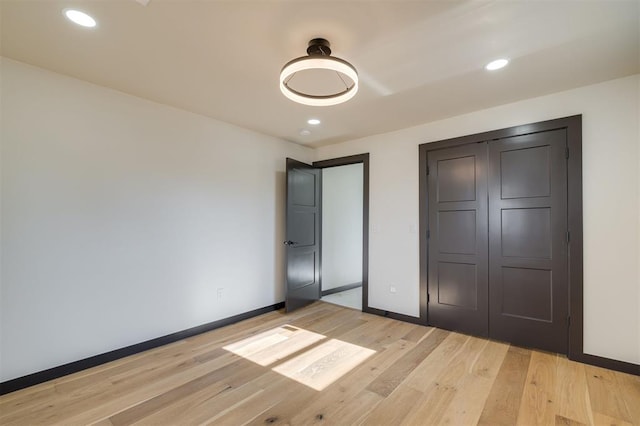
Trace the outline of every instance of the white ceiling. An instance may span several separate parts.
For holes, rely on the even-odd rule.
[[[94,83],[306,145],[322,145],[395,130],[459,114],[640,72],[640,1],[371,1],[242,1],[151,0],[146,7],[134,0],[75,1],[0,0],[1,55]],[[308,40],[317,36],[329,39],[334,55],[349,61],[358,69],[361,84],[359,93],[348,103],[330,107],[307,107],[288,100],[279,92],[278,75],[284,63],[305,53]],[[99,24],[96,29],[79,28],[65,19],[61,11],[72,6],[92,14]],[[508,68],[491,73],[484,70],[484,64],[500,56],[512,59]],[[313,116],[322,120],[321,126],[308,126],[305,121]],[[312,135],[300,136],[302,128],[310,128]]]

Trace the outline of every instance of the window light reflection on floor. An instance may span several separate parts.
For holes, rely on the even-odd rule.
[[[331,339],[272,369],[274,371],[314,389],[320,391],[351,370],[376,352],[373,350],[339,340]]]
[[[320,391],[373,355],[376,351],[336,339],[332,339],[311,348],[273,368],[273,371],[314,389]],[[226,350],[265,367],[269,366],[326,338],[326,336],[289,325],[284,325],[223,347]]]
[[[325,338],[325,336],[296,327],[288,325],[284,325],[223,347],[224,349],[251,361],[263,366],[267,366]]]

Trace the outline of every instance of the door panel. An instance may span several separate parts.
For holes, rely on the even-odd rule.
[[[500,157],[500,171],[501,175],[500,184],[502,199],[517,198],[535,197],[539,196],[546,197],[550,195],[549,151],[549,146],[534,147],[519,149],[509,151],[501,152]]]
[[[567,249],[566,234],[567,230],[566,143],[566,129],[562,129],[489,141],[489,250],[490,254],[489,287],[490,337],[517,344],[562,353],[567,353],[568,331],[567,323],[568,311]]]
[[[488,291],[487,188],[486,169],[487,155],[486,144],[472,144],[458,147],[428,152],[428,187],[435,189],[429,191],[429,236],[428,254],[429,324],[439,327],[484,336],[488,335]]]
[[[306,164],[287,158],[287,168],[286,247],[286,308],[288,312],[306,305],[320,298],[320,199],[321,181],[320,170]]]
[[[546,270],[522,268],[502,267],[501,269],[502,275],[501,279],[503,295],[502,298],[502,314],[508,316],[543,321],[552,321],[551,307],[552,297],[551,271]]]
[[[503,257],[535,258],[542,259],[551,259],[551,208],[520,208],[520,209],[514,208],[502,209],[501,213],[502,241],[501,253]]]

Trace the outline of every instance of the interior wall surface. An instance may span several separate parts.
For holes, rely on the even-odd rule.
[[[311,162],[312,149],[3,58],[1,65],[1,238],[0,382],[281,302],[284,298],[284,239],[285,157]]]
[[[370,188],[369,307],[419,317],[419,265],[418,144],[574,115],[582,113],[584,275],[584,353],[635,363],[640,363],[640,223],[640,170],[639,92],[640,74],[478,111],[410,128],[337,144],[320,147],[316,150],[316,161],[366,152],[370,152]],[[389,292],[392,285],[397,289],[395,293]]]

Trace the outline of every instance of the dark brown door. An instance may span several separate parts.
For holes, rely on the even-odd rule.
[[[560,353],[567,353],[568,336],[567,209],[566,129],[555,130],[489,141],[489,233],[490,249],[489,275],[490,337],[520,345],[534,347]]]
[[[284,243],[287,247],[286,252],[286,289],[285,306],[287,312],[304,306],[320,298],[320,195],[321,181],[320,170],[309,165],[287,158],[286,237]]]
[[[429,220],[428,269],[429,324],[443,328],[483,336],[488,336],[488,296],[487,179],[486,173],[487,157],[486,143],[479,143],[428,152]]]

